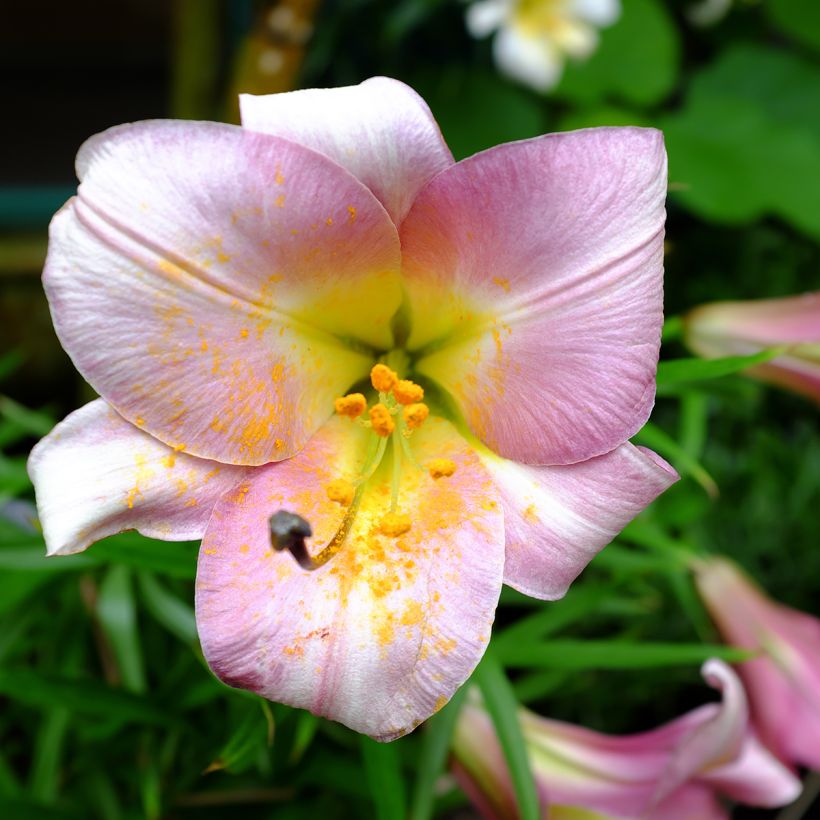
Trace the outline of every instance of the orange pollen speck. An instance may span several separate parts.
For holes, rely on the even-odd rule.
[[[359,393],[353,393],[334,399],[334,405],[336,413],[340,415],[355,418],[361,415],[365,410],[367,406],[366,400],[363,394]]]
[[[430,474],[432,478],[437,479],[444,477],[449,477],[453,475],[456,469],[456,465],[452,460],[441,458],[436,458],[429,462],[427,466]]]
[[[409,429],[413,430],[419,427],[427,418],[429,414],[429,409],[427,405],[423,403],[414,403],[404,407],[403,413],[403,417]]]
[[[409,405],[421,402],[424,397],[424,391],[422,387],[409,380],[398,380],[393,387],[393,394],[397,402],[403,405]]]
[[[395,428],[395,423],[387,407],[383,403],[378,403],[371,408],[369,413],[372,429],[379,435],[385,437],[391,435]]]
[[[370,376],[373,387],[380,392],[388,393],[398,381],[398,375],[391,369],[383,364],[376,364],[371,370]]]
[[[354,486],[349,482],[343,479],[337,479],[330,482],[326,487],[326,492],[329,499],[343,506],[348,506],[352,503],[355,492]]]
[[[396,537],[405,533],[411,528],[411,521],[409,516],[403,513],[392,512],[388,512],[382,519],[379,525],[379,529],[382,534],[392,537]]]

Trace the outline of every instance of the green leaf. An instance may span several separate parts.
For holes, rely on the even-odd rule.
[[[815,0],[767,0],[763,7],[774,24],[782,31],[807,46],[820,50],[820,4]]]
[[[94,680],[66,679],[29,669],[2,669],[0,673],[0,693],[20,702],[38,708],[51,708],[58,703],[71,711],[108,719],[165,726],[173,722],[172,716],[141,697],[107,687]]]
[[[820,237],[820,186],[807,181],[820,179],[820,108],[817,104],[817,89],[820,85],[820,67],[796,56],[758,45],[735,45],[724,50],[716,61],[694,77],[682,108],[661,120],[670,160],[670,188],[676,201],[706,219],[732,224],[745,223],[773,213],[814,237]]]
[[[713,359],[691,358],[668,360],[661,361],[658,366],[657,381],[660,393],[660,388],[689,382],[718,378],[740,372],[759,364],[767,362],[784,353],[787,348],[782,346],[765,350],[754,354],[742,356],[733,356]]]
[[[657,451],[660,455],[669,460],[682,475],[689,475],[700,484],[710,497],[714,498],[719,495],[718,487],[715,481],[702,465],[685,450],[670,436],[660,428],[651,423],[647,423],[632,440],[635,444],[643,445]]]
[[[141,693],[146,690],[146,681],[137,623],[136,609],[130,571],[127,567],[117,566],[109,570],[100,586],[96,606],[96,614],[103,629],[111,644],[124,686],[132,692]]]
[[[489,647],[474,673],[473,678],[480,690],[487,710],[493,722],[510,774],[517,800],[520,820],[539,820],[541,815],[539,798],[531,769],[526,746],[518,716],[518,704],[511,686],[502,669],[492,647]]]
[[[18,425],[29,433],[38,437],[47,435],[55,425],[55,420],[50,414],[25,407],[5,396],[0,396],[0,415]]]
[[[376,816],[379,820],[394,820],[405,817],[406,807],[405,781],[401,769],[398,743],[380,743],[362,735],[361,740],[361,748],[366,776],[375,810]]]
[[[502,648],[498,657],[505,665],[516,668],[573,670],[630,669],[656,668],[699,664],[711,657],[717,657],[730,662],[739,662],[748,659],[752,654],[743,650],[717,645],[651,642],[631,643],[611,641],[555,640],[522,646],[510,645]]]
[[[567,63],[562,81],[554,92],[557,96],[588,104],[599,102],[606,98],[613,98],[641,106],[653,105],[663,100],[675,88],[680,60],[680,45],[676,25],[660,0],[624,0],[622,15],[614,25],[602,31],[599,47],[587,61]]]
[[[57,797],[64,743],[70,722],[70,712],[64,708],[56,708],[44,714],[36,738],[30,776],[30,793],[38,800],[44,803],[50,803]]]
[[[236,707],[242,715],[235,728],[215,759],[207,768],[206,773],[226,769],[234,773],[240,773],[247,770],[252,765],[260,752],[272,743],[273,735],[272,715],[268,706],[260,697],[238,702]]]
[[[419,73],[414,79],[414,86],[429,104],[456,160],[501,143],[537,136],[546,131],[546,118],[541,99],[495,73],[469,66],[452,65]]]
[[[186,644],[194,644],[197,639],[197,631],[194,612],[193,608],[168,590],[150,572],[140,572],[138,576],[140,591],[148,610],[154,618],[173,634]]]
[[[149,539],[134,532],[127,532],[107,538],[93,545],[85,555],[99,563],[113,563],[131,567],[135,569],[147,570],[179,578],[194,580],[196,573],[196,565],[198,544],[190,542],[166,542]]]
[[[24,358],[21,352],[17,350],[12,350],[0,355],[0,381],[15,372],[23,362]]]
[[[429,820],[433,815],[435,800],[435,786],[445,766],[456,721],[466,694],[467,686],[462,686],[442,709],[425,723],[421,749],[418,758],[418,768],[410,816],[410,820]]]

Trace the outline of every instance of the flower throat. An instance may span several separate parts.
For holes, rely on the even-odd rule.
[[[399,510],[398,502],[402,464],[405,459],[419,470],[427,470],[433,479],[452,476],[457,466],[449,459],[435,458],[424,467],[418,463],[410,447],[410,437],[429,417],[429,407],[423,402],[424,389],[411,380],[400,379],[397,373],[385,364],[379,363],[370,370],[371,385],[378,393],[378,401],[369,407],[363,393],[351,393],[334,400],[335,412],[372,431],[361,472],[353,482],[338,478],[327,484],[325,490],[329,499],[346,508],[342,523],[333,537],[314,557],[309,554],[303,540],[313,534],[309,522],[292,512],[280,510],[269,519],[272,546],[278,551],[288,549],[302,569],[313,570],[324,565],[340,550],[352,526],[368,480],[376,471],[384,458],[388,443],[392,444],[391,507],[379,522],[378,531],[385,536],[397,537],[411,530],[412,521],[409,515]]]

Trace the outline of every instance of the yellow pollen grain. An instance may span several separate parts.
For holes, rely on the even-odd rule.
[[[424,392],[423,388],[412,381],[408,380],[399,380],[393,386],[393,395],[398,403],[405,405],[409,405],[421,402],[424,397]]]
[[[444,477],[449,477],[453,475],[456,469],[455,463],[451,460],[443,458],[437,458],[430,461],[427,466],[430,474],[432,478],[437,479]]]
[[[380,533],[392,537],[397,537],[409,531],[411,527],[411,521],[409,516],[403,513],[389,512],[381,519],[379,526]]]
[[[329,499],[343,506],[348,506],[352,503],[355,492],[354,486],[349,482],[343,479],[337,479],[330,482],[326,487],[326,492]]]
[[[371,370],[370,376],[373,387],[380,392],[388,393],[398,381],[398,376],[395,371],[383,364],[376,364]]]
[[[414,430],[422,425],[429,415],[429,409],[427,405],[423,403],[414,403],[404,407],[402,415],[409,429]]]
[[[379,436],[386,437],[391,435],[395,428],[395,423],[387,407],[383,403],[379,403],[370,408],[369,414],[372,428]]]
[[[361,415],[365,411],[367,404],[364,395],[360,393],[351,393],[334,400],[334,407],[337,414],[351,418],[356,418]]]
[[[135,420],[135,424],[140,427],[144,426],[145,422],[144,418],[140,417],[142,416],[137,416]]]
[[[352,223],[355,221],[357,213],[355,207],[351,205],[348,205],[347,208],[349,215],[349,222]]]

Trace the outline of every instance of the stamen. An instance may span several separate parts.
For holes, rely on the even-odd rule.
[[[433,479],[438,479],[444,477],[449,477],[453,475],[456,469],[456,464],[451,460],[443,458],[437,458],[430,461],[427,466],[430,474]]]
[[[371,383],[376,390],[382,393],[389,393],[398,380],[398,374],[387,366],[383,364],[376,364],[371,370]]]
[[[410,380],[399,380],[393,386],[393,395],[398,403],[404,405],[409,405],[421,402],[424,396],[424,391],[422,387]]]
[[[427,405],[423,403],[414,403],[404,407],[402,414],[409,430],[414,430],[421,426],[427,418],[429,414],[429,409]]]
[[[395,428],[395,423],[389,410],[383,403],[378,403],[370,408],[369,412],[372,428],[378,435],[386,438],[391,435]]]
[[[360,393],[352,393],[335,399],[334,404],[335,412],[340,415],[349,417],[351,419],[359,417],[366,409],[367,405],[364,395]]]
[[[409,515],[392,511],[386,514],[381,520],[379,525],[379,529],[382,534],[392,537],[396,537],[405,533],[411,529],[411,521]]]
[[[343,506],[348,506],[352,503],[355,492],[355,487],[349,482],[343,479],[335,479],[328,484],[325,489],[328,497],[330,500],[338,503]]]

